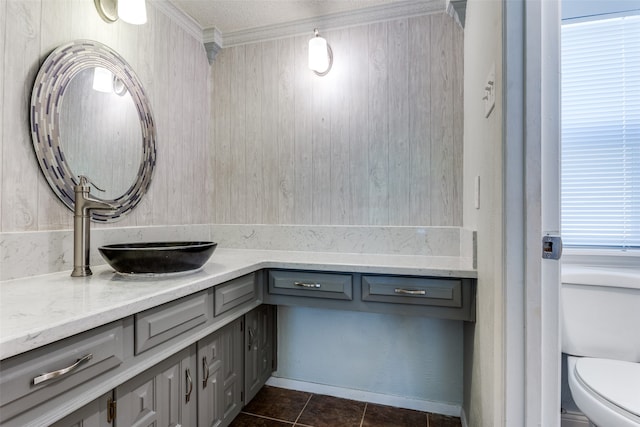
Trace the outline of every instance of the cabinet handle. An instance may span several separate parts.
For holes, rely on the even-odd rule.
[[[294,284],[296,286],[307,288],[320,288],[321,286],[321,284],[317,283],[308,283],[295,281]]]
[[[116,401],[111,398],[113,397],[109,397],[107,400],[107,421],[110,425],[115,420],[117,413],[116,415],[117,406]]]
[[[202,362],[203,372],[205,376],[202,381],[203,381],[203,388],[206,388],[207,386],[208,381],[209,377],[209,372],[207,360],[206,356],[204,356],[202,360]]]
[[[33,379],[33,385],[37,385],[46,381],[52,379],[62,376],[78,368],[78,367],[92,359],[93,355],[90,353],[81,358],[76,360],[77,361],[68,367],[51,372],[39,375]]]
[[[253,329],[254,328],[248,327],[249,339],[248,347],[248,351],[251,351],[253,347],[254,343],[255,333]]]
[[[193,388],[193,382],[191,377],[189,368],[187,368],[185,372],[186,374],[186,378],[187,388],[188,390],[185,396],[185,400],[187,404],[190,400],[190,398]]]
[[[426,295],[426,290],[415,290],[399,288],[395,288],[394,292],[397,294],[410,295]]]

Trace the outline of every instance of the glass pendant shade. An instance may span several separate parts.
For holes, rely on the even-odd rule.
[[[113,74],[108,70],[104,68],[100,67],[95,67],[94,72],[93,84],[92,86],[94,90],[101,92],[108,93],[112,93],[113,81]]]
[[[317,36],[309,40],[309,67],[310,69],[321,73],[326,71],[329,67],[329,62],[327,46],[327,41],[321,37]]]
[[[117,12],[119,18],[128,23],[136,25],[141,25],[146,23],[147,19],[145,0],[118,0],[117,5]]]

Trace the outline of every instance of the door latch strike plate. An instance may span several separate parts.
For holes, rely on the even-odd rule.
[[[560,260],[562,253],[562,240],[560,236],[545,235],[542,240],[542,258],[545,259]]]

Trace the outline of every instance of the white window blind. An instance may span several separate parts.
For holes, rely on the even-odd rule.
[[[563,242],[568,246],[630,248],[640,248],[640,15],[562,25],[562,185],[561,189]]]

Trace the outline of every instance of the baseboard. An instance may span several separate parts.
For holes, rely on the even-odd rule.
[[[460,405],[416,399],[405,397],[345,388],[296,380],[274,377],[270,377],[266,384],[271,386],[294,390],[302,391],[316,394],[320,394],[359,401],[369,402],[377,404],[429,412],[450,416],[460,417],[462,412]]]
[[[570,412],[566,412],[561,415],[561,427],[589,427],[593,425],[589,421],[583,414],[579,413]]]
[[[461,409],[460,415],[462,427],[468,427],[468,423],[466,418],[466,414],[464,410],[465,409]]]

